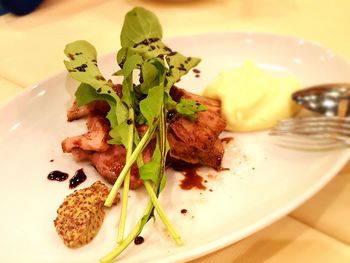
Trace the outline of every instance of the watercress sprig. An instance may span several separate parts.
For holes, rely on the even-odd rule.
[[[205,106],[190,100],[182,99],[178,102],[174,101],[170,95],[170,88],[184,75],[199,63],[201,59],[185,56],[172,50],[162,42],[162,28],[156,16],[151,12],[143,8],[137,7],[126,14],[120,38],[122,48],[117,52],[117,62],[120,68],[114,75],[123,76],[122,91],[123,96],[119,97],[112,84],[103,77],[97,65],[97,54],[95,49],[89,42],[80,40],[66,45],[65,53],[69,59],[65,64],[71,77],[81,82],[75,94],[77,103],[81,106],[96,100],[104,100],[111,106],[107,116],[111,126],[109,144],[122,144],[126,150],[126,162],[122,170],[105,201],[105,206],[111,206],[119,189],[123,183],[122,204],[118,237],[118,246],[103,258],[100,262],[109,262],[119,255],[142,230],[145,225],[154,214],[154,209],[178,245],[182,243],[180,236],[170,221],[160,204],[158,198],[165,185],[166,180],[165,163],[169,147],[167,139],[167,123],[166,118],[168,111],[175,110],[179,115],[184,116],[192,120],[196,118],[197,112],[206,110]],[[137,162],[142,180],[149,195],[149,203],[143,215],[132,231],[124,239],[124,235],[130,178],[130,169],[135,162]],[[156,140],[156,145],[150,162],[143,163],[142,152],[151,140]],[[140,137],[137,130],[137,125],[147,125],[147,131]]]

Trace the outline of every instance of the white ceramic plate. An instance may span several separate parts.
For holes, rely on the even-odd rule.
[[[342,149],[317,152],[305,152],[283,148],[273,144],[266,131],[257,133],[235,134],[235,141],[228,147],[224,160],[224,167],[230,167],[229,171],[219,173],[209,170],[201,171],[207,186],[207,191],[192,190],[187,192],[179,188],[181,174],[170,172],[165,192],[161,196],[161,201],[170,218],[182,236],[185,246],[177,247],[168,235],[159,220],[154,223],[150,221],[142,234],[146,241],[140,246],[132,245],[118,258],[124,262],[164,262],[185,261],[205,254],[235,242],[255,232],[285,215],[315,193],[331,179],[349,158],[349,151]],[[67,172],[72,176],[77,169],[83,167],[89,178],[79,187],[86,187],[100,178],[90,165],[73,162],[71,155],[61,153],[60,143],[65,137],[78,134],[85,129],[84,121],[66,123],[66,110],[71,103],[77,83],[68,78],[66,72],[62,73],[41,82],[2,108],[0,112],[0,174],[1,178],[0,195],[1,204],[0,231],[0,257],[2,262],[71,262],[96,262],[115,245],[116,227],[119,216],[118,208],[114,208],[107,215],[101,231],[91,243],[80,249],[73,250],[66,248],[55,231],[53,221],[56,215],[56,210],[66,195],[72,192],[68,187],[68,182],[53,182],[46,179],[48,172],[58,169]],[[166,42],[173,48],[191,56],[198,56],[202,58],[200,78],[196,78],[192,71],[179,85],[193,92],[200,92],[217,74],[220,70],[239,65],[247,59],[253,59],[262,67],[278,75],[289,73],[296,75],[305,85],[337,81],[350,81],[350,65],[327,49],[316,44],[293,38],[264,34],[226,33],[175,38]],[[138,220],[146,200],[144,190],[131,193],[127,231]],[[106,77],[116,70],[115,55],[111,54],[101,58],[99,63]],[[187,215],[180,214],[181,209],[188,209]]]

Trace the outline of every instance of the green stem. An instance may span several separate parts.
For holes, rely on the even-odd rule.
[[[117,242],[120,243],[124,238],[124,234],[126,219],[128,202],[128,198],[130,183],[130,171],[129,169],[125,177],[123,187],[122,204],[118,231],[118,235]],[[129,125],[128,134],[128,138],[127,145],[125,145],[127,150],[126,157],[126,163],[129,160],[132,153],[133,147],[133,133],[134,129],[133,125]],[[133,123],[134,119],[134,111],[132,107],[129,110],[129,118]]]
[[[161,156],[160,167],[159,182],[161,183],[163,176],[165,176],[165,170],[167,151],[168,153],[167,144],[167,132],[166,113],[166,109],[162,105],[160,116],[160,124],[158,136],[160,141]],[[161,190],[161,185],[160,186],[159,184],[156,194],[158,196]]]
[[[152,132],[149,128],[141,139],[140,143],[137,145],[135,149],[132,153],[129,159],[126,163],[113,186],[104,204],[105,206],[110,207],[111,207],[119,189],[125,178],[125,177],[133,164],[136,160],[138,156],[141,152],[148,141],[149,137],[152,136],[153,130]]]
[[[177,231],[171,223],[168,217],[163,209],[160,205],[159,201],[149,181],[144,181],[145,187],[157,212],[161,219],[164,224],[168,230],[175,241],[178,245],[182,245],[182,242],[181,237],[178,233]]]
[[[101,263],[108,263],[112,261],[125,250],[128,246],[141,232],[144,226],[152,215],[153,207],[153,203],[150,201],[147,206],[145,210],[144,214],[140,220],[138,221],[136,225],[133,229],[128,235],[119,245],[106,255],[102,258],[100,260]]]

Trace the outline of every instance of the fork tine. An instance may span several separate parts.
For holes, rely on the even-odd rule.
[[[350,122],[346,123],[347,119],[333,118],[332,119],[321,117],[318,121],[317,118],[311,118],[300,118],[293,120],[294,119],[282,120],[272,129],[272,133],[292,133],[302,135],[319,135],[328,134],[332,136],[337,135],[345,136],[350,138]]]
[[[325,139],[315,138],[311,138],[306,136],[302,136],[293,134],[291,135],[287,135],[287,137],[284,133],[284,135],[275,136],[272,138],[274,138],[273,142],[278,145],[289,148],[293,149],[304,150],[325,150],[343,147],[347,146],[346,145],[338,140],[326,138]]]
[[[271,133],[278,133],[282,134],[283,133],[287,134],[289,133],[301,135],[314,136],[321,135],[336,136],[340,136],[349,137],[350,139],[350,130],[349,130],[339,127],[318,126],[318,127],[305,126],[301,127],[302,126],[296,127],[287,127],[277,126],[271,130]]]
[[[310,116],[312,117],[306,117],[292,118],[281,120],[280,119],[280,123],[289,123],[301,122],[299,123],[308,122],[308,123],[315,122],[322,122],[333,123],[350,124],[350,118],[339,117],[335,116],[320,116],[316,117]]]
[[[327,117],[326,117],[306,117],[302,118],[288,119],[282,120],[278,123],[285,126],[294,125],[304,125],[313,126],[322,125],[326,125],[334,127],[343,127],[349,129],[350,129],[350,118]]]
[[[337,147],[342,144],[343,146],[350,145],[350,118],[328,117],[304,117],[302,118],[288,119],[280,121],[277,125],[270,130],[270,135],[277,136],[281,138],[290,145],[291,144],[302,145],[302,147],[292,147],[295,148],[314,148],[315,145],[317,149],[332,148]]]

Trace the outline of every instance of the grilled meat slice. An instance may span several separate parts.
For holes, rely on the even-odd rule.
[[[79,148],[74,148],[71,152],[73,156],[76,161],[87,161],[91,163],[102,177],[107,181],[112,184],[116,181],[125,164],[126,158],[126,151],[124,147],[120,145],[111,145],[107,151],[101,152],[86,151]],[[130,188],[135,189],[139,187],[143,184],[142,180],[140,178],[139,171],[136,164],[132,166],[130,174]],[[153,139],[143,152],[143,161],[146,163],[150,161],[155,147],[155,142]]]
[[[190,99],[200,103],[206,106],[208,110],[197,113],[197,118],[194,122],[183,117],[176,118],[169,126],[168,134],[168,138],[170,146],[170,156],[193,164],[199,164],[212,167],[217,169],[220,168],[222,158],[224,153],[224,149],[222,143],[217,136],[225,129],[226,123],[220,114],[220,102],[216,100],[205,98],[201,96],[193,94],[179,88],[173,87],[171,90],[171,95],[174,100],[178,101],[182,98]]]
[[[110,108],[107,102],[103,101],[95,101],[88,104],[82,106],[78,106],[76,101],[74,101],[73,105],[68,109],[67,114],[67,119],[68,121],[72,121],[78,119],[92,115],[90,114],[97,115],[106,116],[106,115]]]
[[[221,167],[221,163],[224,152],[224,148],[220,139],[216,139],[210,149],[204,150],[201,149],[187,143],[180,139],[170,130],[168,133],[168,138],[170,146],[170,156],[173,158],[184,161],[191,164],[199,164],[205,166],[214,167],[212,168],[218,169]]]
[[[116,181],[125,164],[126,158],[126,151],[124,147],[120,145],[113,145],[107,151],[99,153],[100,152],[94,152],[90,157],[91,164],[93,165],[102,177],[112,184]],[[135,189],[143,184],[142,180],[140,179],[138,167],[135,165],[133,165],[130,172],[130,188]]]
[[[66,138],[62,143],[63,152],[71,152],[73,148],[78,148],[82,149],[86,151],[94,151],[101,152],[106,151],[109,147],[107,141],[109,137],[108,133],[110,128],[109,125],[108,120],[103,117],[97,115],[95,116],[88,116],[87,122],[88,132],[82,135],[71,137]]]
[[[224,119],[220,116],[220,102],[215,100],[205,98],[185,91],[185,90],[174,87],[171,90],[171,95],[177,102],[182,98],[190,99],[199,102],[207,107],[207,111],[199,112],[195,121],[192,121],[184,117],[178,116],[169,124],[168,134],[168,138],[170,146],[170,157],[193,164],[208,166],[218,169],[220,168],[224,150],[222,143],[218,137],[220,133],[224,130],[226,123]],[[76,161],[88,161],[94,166],[101,176],[111,183],[115,182],[125,164],[126,154],[125,147],[118,145],[108,145],[107,141],[109,137],[108,133],[110,129],[109,121],[104,116],[95,114],[103,111],[94,111],[92,107],[101,107],[88,105],[90,107],[87,112],[88,120],[88,132],[85,134],[65,139],[62,143],[62,148],[64,152],[71,152]],[[142,181],[139,177],[139,172],[138,168],[135,164],[131,170],[131,183],[130,187],[134,189],[142,185]],[[151,158],[155,147],[155,140],[152,140],[150,144],[144,149],[143,154],[144,162],[148,162]],[[136,128],[141,136],[146,132],[147,126],[141,125]],[[121,94],[121,86],[116,86],[116,90]]]

